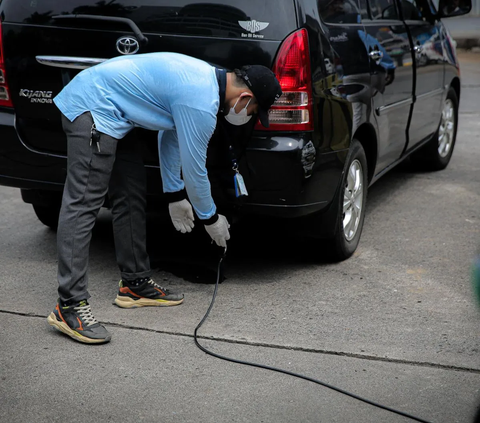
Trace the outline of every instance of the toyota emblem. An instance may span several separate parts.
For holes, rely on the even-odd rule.
[[[124,55],[129,55],[134,54],[138,51],[140,47],[138,41],[134,38],[129,36],[126,36],[119,38],[116,43],[116,45],[118,52]]]

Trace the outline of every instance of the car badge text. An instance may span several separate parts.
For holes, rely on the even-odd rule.
[[[265,29],[269,26],[270,23],[266,22],[262,22],[254,20],[250,20],[252,21],[238,21],[239,25],[249,33],[243,33],[241,34],[242,38],[260,38],[260,39],[264,38],[264,35],[258,34],[256,34],[256,33]]]
[[[28,89],[20,89],[19,94],[20,98],[21,97],[29,98],[31,103],[35,103],[52,104],[52,98],[53,92],[51,91],[32,90]]]

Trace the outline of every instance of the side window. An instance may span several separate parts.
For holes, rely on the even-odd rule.
[[[371,11],[372,19],[377,20],[385,19],[390,20],[396,20],[400,19],[395,0],[370,0],[370,7]]]
[[[400,0],[404,20],[422,20],[422,14],[416,0]]]
[[[353,24],[360,23],[361,21],[362,14],[357,0],[318,0],[318,6],[320,14],[323,20],[328,23],[346,24]]]
[[[370,20],[368,1],[369,0],[358,0],[359,10],[360,8],[360,13],[362,20]]]

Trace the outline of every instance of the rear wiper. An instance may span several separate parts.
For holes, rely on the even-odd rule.
[[[136,24],[132,20],[127,18],[106,16],[95,15],[73,14],[68,14],[66,15],[58,15],[52,16],[52,19],[81,19],[98,20],[116,22],[123,23],[129,25],[132,30],[140,43],[144,45],[148,44],[148,38],[144,36]]]

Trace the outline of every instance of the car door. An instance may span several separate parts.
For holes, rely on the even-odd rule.
[[[322,88],[318,85],[318,91],[322,101],[320,121],[321,135],[324,144],[330,145],[332,149],[337,150],[348,148],[352,137],[359,126],[367,119],[370,114],[371,97],[372,93],[371,84],[370,66],[367,52],[362,38],[365,30],[361,20],[361,12],[358,0],[318,0],[318,9],[322,19],[330,47],[324,50],[324,56],[326,71],[331,74],[326,79]],[[346,120],[341,118],[348,115]]]
[[[413,94],[414,72],[410,41],[406,25],[400,18],[398,7],[394,0],[361,0],[367,3],[368,14],[362,19],[365,29],[365,40],[369,53],[372,84],[378,89],[373,98],[373,105],[378,128],[378,150],[377,165],[375,171],[376,175],[387,169],[393,163],[400,158],[406,147],[408,142],[407,130],[411,108],[414,100]]]
[[[413,65],[415,72],[414,104],[409,131],[409,137],[408,150],[412,149],[435,132],[440,122],[443,87],[443,81],[444,65],[440,24],[431,19],[430,7],[426,0],[399,0],[401,6],[403,19],[409,30],[413,47]]]

